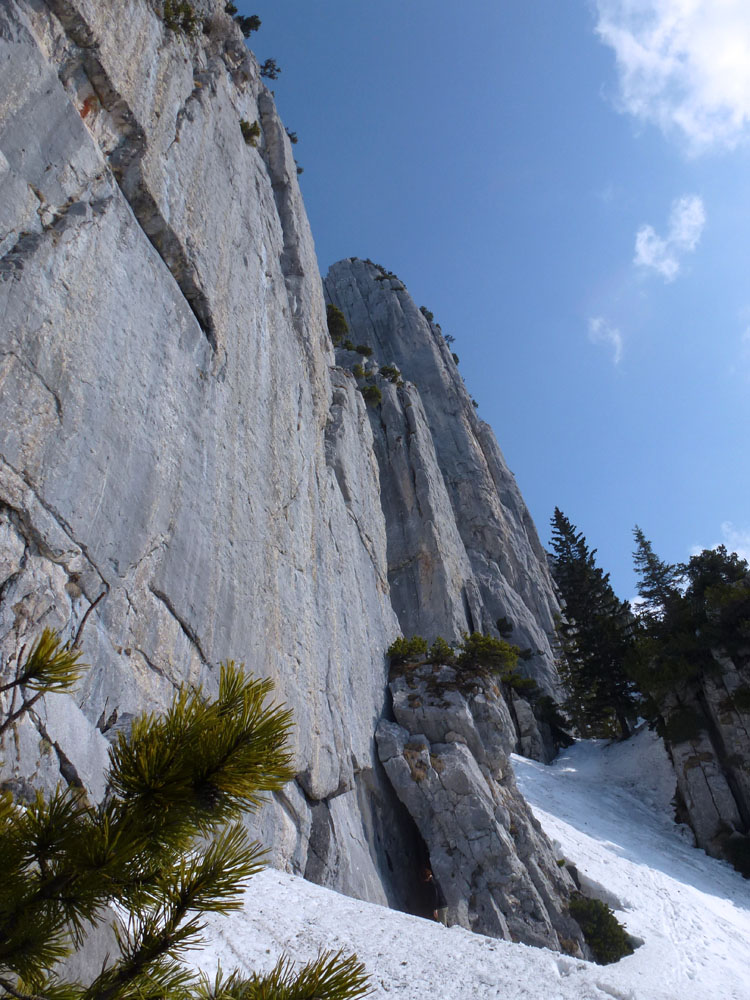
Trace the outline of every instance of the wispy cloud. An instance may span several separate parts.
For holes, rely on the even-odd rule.
[[[623,349],[623,340],[620,331],[612,325],[602,316],[598,316],[589,319],[588,330],[589,340],[593,343],[602,343],[609,344],[613,350],[613,362],[618,365],[621,360]]]
[[[642,120],[655,123],[668,132],[681,132],[694,152],[719,145],[731,148],[750,134],[750,6],[747,0],[595,0],[598,18],[596,30],[603,42],[614,49],[619,73],[619,97],[622,108]]]
[[[750,561],[750,527],[739,528],[729,521],[724,521],[721,526],[721,542],[716,542],[709,548],[715,548],[720,544],[725,545],[728,551],[737,553],[743,559]],[[694,546],[691,551],[691,555],[699,554],[706,546]]]
[[[680,269],[681,257],[685,254],[694,251],[701,237],[706,220],[706,215],[702,199],[696,195],[687,195],[672,203],[666,237],[660,237],[651,225],[643,224],[636,233],[634,263],[639,266],[654,270],[668,282],[674,280]]]
[[[731,522],[728,521],[721,524],[721,531],[724,543],[729,551],[734,551],[742,558],[750,561],[750,528],[738,528]]]

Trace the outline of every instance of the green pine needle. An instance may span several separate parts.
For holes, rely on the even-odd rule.
[[[26,658],[14,683],[37,691],[58,692],[70,690],[80,678],[84,664],[79,663],[82,651],[73,649],[69,643],[63,643],[58,634],[50,628],[45,628]]]

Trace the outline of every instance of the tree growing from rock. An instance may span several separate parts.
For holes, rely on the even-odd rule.
[[[268,58],[260,65],[260,75],[263,77],[269,78],[274,80],[278,78],[279,74],[281,73],[281,69],[273,58]]]
[[[218,974],[213,982],[197,976],[181,961],[186,949],[200,945],[205,913],[223,913],[242,907],[240,893],[248,879],[262,867],[263,849],[248,838],[241,816],[259,807],[263,792],[281,788],[293,775],[288,740],[291,716],[282,706],[267,703],[271,682],[246,677],[241,668],[229,662],[222,667],[217,698],[210,699],[200,690],[181,688],[166,714],[141,716],[110,750],[107,793],[101,805],[90,805],[82,788],[59,789],[49,799],[39,793],[31,804],[18,805],[7,792],[0,799],[3,863],[0,881],[0,996],[29,1000],[310,1000],[342,1000],[364,996],[368,989],[363,967],[352,957],[327,953],[297,972],[283,958],[269,975]],[[41,694],[70,689],[80,671],[79,654],[47,629],[1,690],[20,694],[20,708],[12,716],[16,722]],[[53,968],[59,960],[81,945],[89,929],[111,915],[114,904],[119,919],[116,950],[90,985],[68,981]]]

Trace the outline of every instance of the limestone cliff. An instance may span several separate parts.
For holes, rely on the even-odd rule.
[[[162,709],[182,682],[214,688],[219,661],[231,657],[272,678],[295,714],[297,777],[253,822],[276,864],[353,895],[414,909],[418,865],[430,847],[405,795],[395,793],[376,752],[375,729],[391,715],[384,651],[400,630],[454,636],[463,629],[491,629],[502,614],[514,623],[513,641],[531,650],[528,671],[549,691],[557,682],[547,637],[556,604],[535,530],[489,429],[477,419],[444,341],[405,295],[358,261],[334,267],[326,287],[383,361],[395,362],[418,386],[386,384],[382,406],[370,410],[327,334],[322,286],[289,142],[254,58],[220,0],[196,2],[203,30],[192,36],[166,27],[158,0],[5,0],[0,10],[0,648],[4,670],[45,624],[73,636],[96,601],[81,637],[89,668],[76,696],[47,698],[2,747],[3,779],[20,796],[63,779],[82,783],[100,797],[108,740],[140,711]],[[498,835],[507,865],[525,885],[544,939],[554,942],[570,886],[565,877],[534,879],[554,862],[546,839],[529,825],[522,858],[511,836]],[[500,774],[512,745],[541,756],[544,742],[525,701],[508,710],[501,698],[496,707],[505,730],[491,766]],[[492,793],[521,816],[524,806],[511,782]],[[260,126],[255,145],[243,136],[242,122]]]
[[[219,661],[232,657],[273,678],[295,713],[299,779],[263,814],[261,831],[277,861],[373,899],[398,903],[403,871],[389,880],[385,851],[404,867],[412,863],[386,782],[375,773],[373,734],[385,700],[383,651],[399,628],[388,597],[385,532],[365,404],[350,382],[329,370],[334,360],[326,329],[319,273],[289,142],[241,34],[218,1],[200,36],[171,32],[146,0],[119,5],[83,0],[12,2],[0,8],[0,159],[2,346],[0,397],[3,570],[0,636],[4,661],[46,623],[71,633],[92,601],[107,592],[83,633],[88,670],[77,706],[49,705],[50,718],[19,738],[19,761],[4,755],[20,781],[58,778],[55,755],[38,755],[41,727],[83,776],[99,770],[106,744],[100,731],[116,719],[164,706],[181,681],[213,685]],[[244,142],[240,121],[262,124],[257,148]],[[345,497],[334,470],[344,465],[350,490]]]
[[[379,383],[386,395],[382,406],[371,410],[374,440],[381,471],[381,493],[388,531],[388,570],[394,606],[404,633],[452,637],[463,631],[493,631],[498,618],[505,617],[514,625],[511,641],[532,655],[523,669],[549,691],[556,691],[559,682],[550,643],[557,603],[544,552],[523,499],[489,426],[479,419],[450,350],[438,326],[428,320],[416,306],[401,281],[370,262],[352,259],[333,264],[324,282],[327,296],[346,316],[354,343],[370,344],[381,365],[396,365],[407,384],[402,390],[382,379]]]

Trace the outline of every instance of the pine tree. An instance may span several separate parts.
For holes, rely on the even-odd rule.
[[[654,701],[650,716],[658,720],[665,699],[676,694],[684,684],[700,680],[704,675],[716,673],[719,668],[714,652],[718,651],[730,656],[743,652],[750,639],[750,573],[747,562],[722,546],[705,550],[693,556],[687,563],[670,566],[654,555],[650,545],[636,536],[639,547],[635,554],[637,569],[641,577],[639,591],[647,600],[646,611],[640,618],[637,646],[631,669],[640,687]]]
[[[679,567],[665,562],[654,553],[651,542],[647,540],[642,530],[636,525],[633,532],[636,543],[636,549],[633,554],[635,568],[640,578],[636,589],[643,602],[638,610],[639,616],[645,616],[651,623],[662,619],[669,604],[679,597],[680,591],[679,585],[681,577]]]
[[[33,803],[21,807],[6,793],[0,800],[3,871],[0,881],[0,996],[32,1000],[211,1000],[342,1000],[367,993],[367,982],[356,956],[326,953],[297,973],[284,958],[268,976],[218,975],[213,983],[195,976],[181,961],[184,951],[200,943],[204,914],[241,908],[240,892],[249,878],[262,867],[263,849],[249,839],[241,817],[259,806],[264,792],[281,788],[293,775],[288,743],[291,714],[281,706],[267,703],[271,682],[249,678],[231,662],[221,667],[218,696],[211,700],[200,691],[182,687],[164,716],[146,715],[135,721],[129,736],[122,734],[110,752],[107,795],[99,806],[90,805],[83,789],[59,789],[47,800],[39,793]],[[80,670],[79,654],[47,629],[25,659],[21,651],[15,677],[0,688],[21,694],[21,707],[5,721],[16,720],[44,693],[70,689]],[[89,928],[103,920],[114,903],[121,920],[117,933],[118,954],[109,960],[90,986],[67,982],[55,974],[54,964],[81,944]]]
[[[635,714],[635,690],[625,671],[625,663],[633,643],[633,631],[629,605],[617,598],[606,574],[596,565],[595,550],[589,549],[585,538],[557,507],[552,520],[552,573],[563,603],[563,616],[557,621],[557,636],[560,653],[560,673],[569,693],[563,706],[580,733],[587,736],[611,736],[618,728],[623,739],[630,735],[630,721]]]

